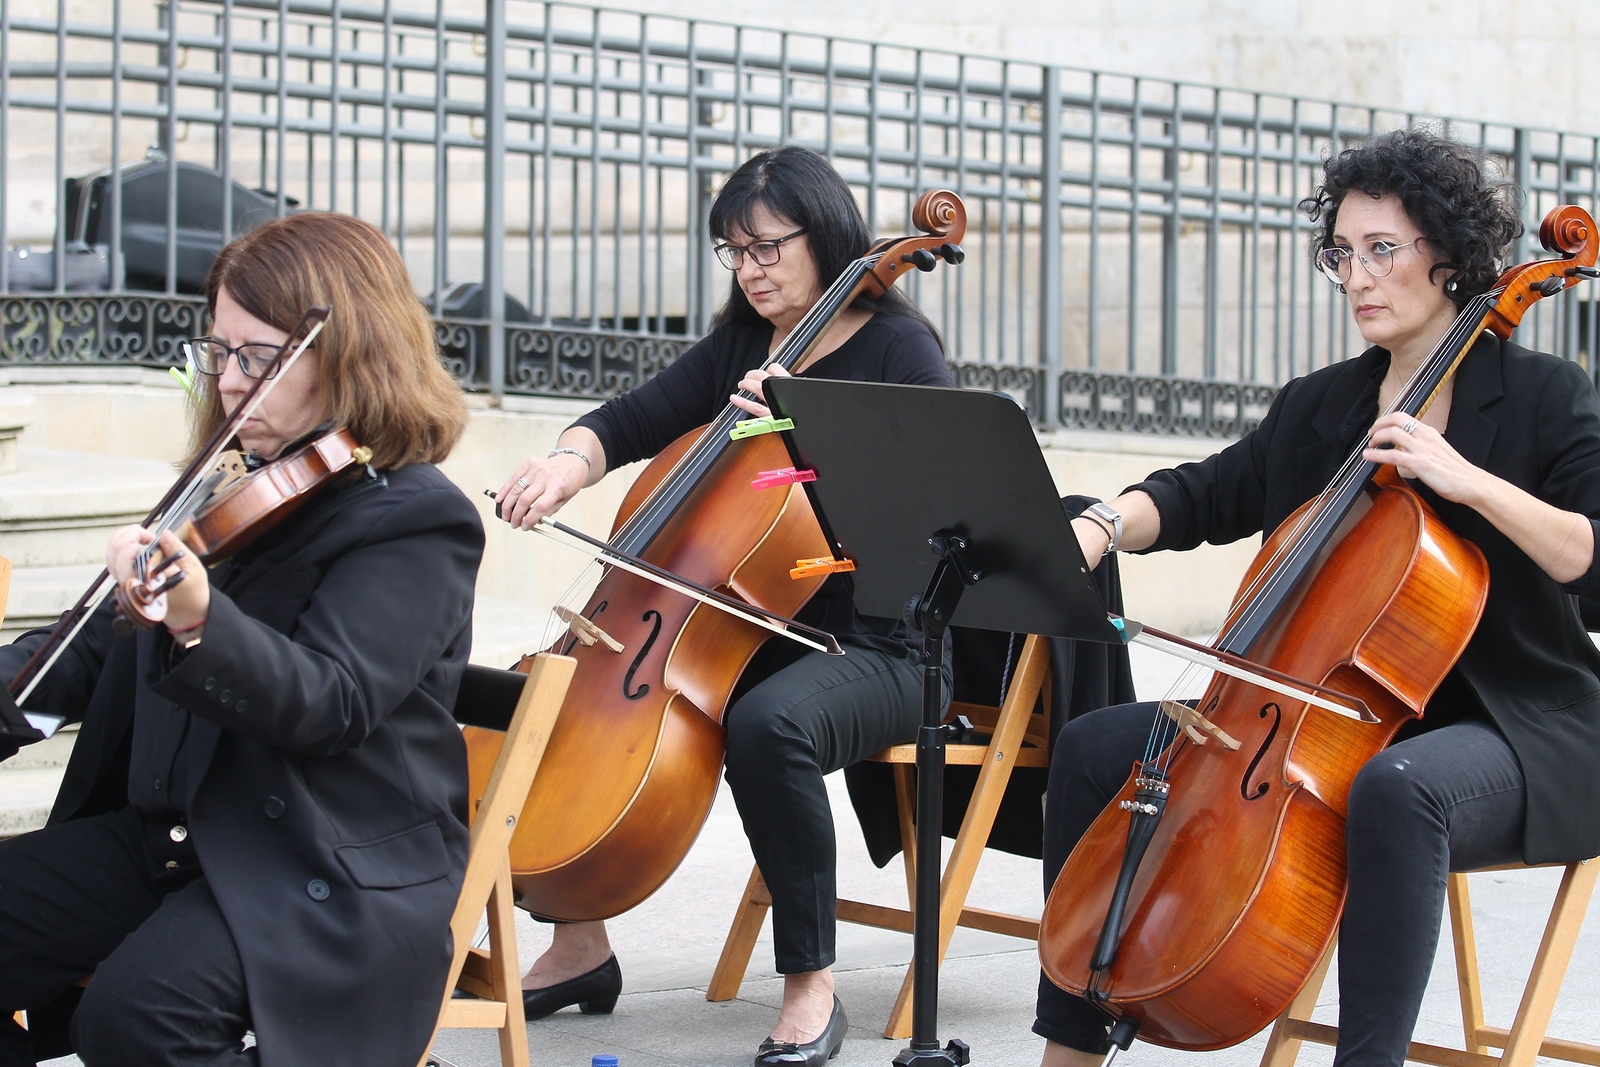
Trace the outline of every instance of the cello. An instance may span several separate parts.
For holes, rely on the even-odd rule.
[[[1302,987],[1334,937],[1346,893],[1344,816],[1355,773],[1421,711],[1471,639],[1487,597],[1488,568],[1478,547],[1456,535],[1393,469],[1362,460],[1362,443],[1319,496],[1303,505],[1270,535],[1248,570],[1216,643],[1222,650],[1357,695],[1378,717],[1377,724],[1337,716],[1231,678],[1215,678],[1195,708],[1163,700],[1145,757],[1069,856],[1046,903],[1039,940],[1043,970],[1056,985],[1101,1007],[1116,1021],[1111,1040],[1125,1049],[1135,1035],[1156,1044],[1198,1051],[1227,1047],[1249,1038],[1278,1016]],[[1534,302],[1595,276],[1600,237],[1588,212],[1567,205],[1547,214],[1539,231],[1543,246],[1561,257],[1513,267],[1489,291],[1468,302],[1388,410],[1419,417],[1485,329],[1507,339]]]
[[[708,815],[718,787],[726,737],[720,719],[741,674],[770,631],[645,578],[637,569],[611,566],[581,611],[564,611],[570,628],[559,649],[579,662],[510,847],[511,870],[524,907],[542,917],[570,921],[603,920],[631,909],[655,891],[682,861]],[[745,436],[745,412],[730,404],[715,421],[667,446],[638,477],[622,501],[609,541],[618,554],[602,560],[637,559],[694,587],[713,590],[775,615],[792,616],[832,573],[831,552],[799,483],[758,491],[751,482],[792,464],[777,433]],[[836,317],[860,295],[879,296],[909,272],[961,261],[966,212],[955,193],[931,190],[919,197],[911,218],[922,235],[881,241],[845,269],[768,360],[788,370],[801,365]],[[466,726],[472,797],[481,795],[504,735]]]

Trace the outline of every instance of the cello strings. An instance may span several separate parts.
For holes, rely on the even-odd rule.
[[[1330,520],[1342,521],[1343,515],[1331,516],[1334,503],[1343,497],[1357,479],[1368,477],[1374,465],[1360,457],[1372,438],[1364,434],[1361,443],[1348,454],[1326,487],[1321,491],[1239,598],[1242,607],[1213,642],[1221,645],[1253,621],[1267,599],[1287,582],[1298,581],[1304,569],[1285,565],[1306,550],[1308,543],[1319,547],[1324,538],[1308,536],[1322,533]],[[1380,416],[1403,410],[1419,413],[1423,402],[1434,393],[1482,329],[1489,310],[1505,290],[1498,287],[1470,301]],[[1180,732],[1176,723],[1157,702],[1143,763],[1156,762],[1164,774],[1175,754],[1173,742]],[[1172,700],[1197,668],[1191,664],[1168,689],[1166,700]]]
[[[1235,618],[1218,638],[1224,642],[1254,620],[1265,599],[1280,588],[1285,581],[1299,581],[1300,569],[1281,566],[1286,560],[1306,550],[1309,531],[1320,532],[1329,519],[1330,505],[1350,489],[1354,480],[1369,475],[1372,465],[1360,457],[1371,437],[1364,436],[1362,442],[1348,454],[1328,486],[1321,492],[1256,576],[1240,601],[1241,607]],[[1408,409],[1436,389],[1443,376],[1441,372],[1463,355],[1467,340],[1480,329],[1488,309],[1504,290],[1496,289],[1473,299],[1456,319],[1446,333],[1380,416]]]
[[[712,462],[721,455],[734,423],[748,415],[730,402],[616,535],[614,542],[634,555],[639,554],[638,540],[652,536],[666,516],[677,508],[682,496],[698,482]],[[764,367],[779,363],[787,369],[811,346],[825,324],[833,319],[868,271],[882,256],[875,253],[853,262],[805,315]],[[740,394],[755,400],[754,395],[742,390]]]

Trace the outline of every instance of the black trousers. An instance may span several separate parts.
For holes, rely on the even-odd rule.
[[[1488,721],[1469,719],[1401,741],[1366,763],[1352,785],[1346,829],[1349,889],[1339,940],[1340,1035],[1335,1067],[1401,1067],[1437,951],[1448,872],[1517,861],[1522,851],[1525,785],[1519,762],[1499,731]],[[1068,722],[1057,739],[1046,802],[1044,873],[1047,894],[1073,847],[1125,781],[1131,764],[1143,755],[1156,705],[1142,702],[1104,709]],[[1059,989],[1041,973],[1034,1033],[1069,1047],[1096,1053],[1109,1051],[1108,1020],[1096,1007]]]
[[[745,675],[763,679],[736,696],[724,720],[728,731],[725,773],[757,863],[771,894],[776,970],[785,974],[819,970],[834,963],[836,926],[836,846],[832,814],[823,780],[824,775],[857,762],[887,746],[914,741],[921,718],[921,671],[905,657],[849,646],[845,657],[805,651],[795,660],[785,647],[792,642],[770,641]],[[793,660],[773,670],[774,655]],[[950,692],[947,662],[944,692]]]
[[[78,979],[93,974],[70,1021],[71,1047],[88,1067],[147,1067],[151,1064],[242,1067],[259,1063],[254,1048],[241,1047],[250,1023],[243,971],[236,946],[189,843],[171,842],[168,824],[151,822],[133,808],[117,813],[71,821],[0,843],[0,1067],[32,1067],[37,1058],[65,1055],[68,1049],[52,1046],[41,1024]],[[29,1010],[33,1031],[24,1031],[11,1018],[16,1010]]]

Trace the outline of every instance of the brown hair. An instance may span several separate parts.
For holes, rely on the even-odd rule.
[[[350,216],[306,211],[268,222],[225,247],[212,265],[205,284],[208,312],[214,316],[218,293],[224,286],[243,310],[278,330],[291,331],[308,307],[327,304],[333,310],[316,342],[323,416],[332,425],[348,429],[359,443],[373,449],[372,466],[386,470],[417,462],[439,462],[449,454],[466,426],[467,408],[458,385],[441,364],[434,329],[395,249],[375,226]],[[197,450],[225,419],[216,377],[203,376],[203,405],[194,424],[191,450]]]

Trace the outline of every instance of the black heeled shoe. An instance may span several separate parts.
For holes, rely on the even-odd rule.
[[[791,1042],[775,1042],[770,1037],[761,1043],[754,1061],[755,1067],[821,1067],[840,1053],[848,1025],[842,1004],[835,995],[830,1017],[821,1034],[814,1041],[802,1044]]]
[[[548,987],[522,991],[525,1019],[530,1021],[544,1018],[568,1006],[576,1005],[584,1015],[612,1014],[622,988],[622,977],[617,959],[613,954],[603,964],[584,974]]]

